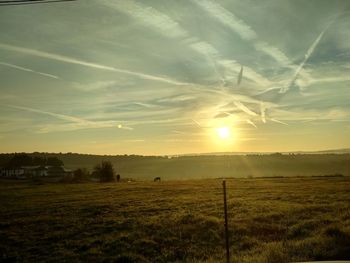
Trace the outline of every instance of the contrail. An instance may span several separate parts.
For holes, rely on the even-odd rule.
[[[242,80],[243,74],[243,66],[241,66],[241,69],[238,76],[237,82],[237,86],[239,86]]]
[[[24,71],[33,73],[41,75],[47,77],[57,79],[59,79],[59,77],[54,75],[41,72],[37,71],[27,68],[12,64],[7,63],[5,62],[1,62],[0,60],[0,65],[1,65],[13,68]]]
[[[44,133],[52,131],[63,131],[80,129],[93,128],[106,128],[115,127],[119,129],[129,130],[133,130],[133,128],[128,126],[123,125],[116,121],[91,121],[71,116],[67,115],[59,114],[32,108],[14,105],[5,105],[5,106],[16,109],[37,113],[47,115],[66,121],[70,122],[70,124],[64,125],[57,125],[47,126],[46,128],[42,128],[39,132]]]
[[[249,119],[247,119],[246,122],[256,128],[257,128],[256,124]]]
[[[266,123],[266,108],[264,104],[264,103],[261,102],[260,106],[261,118],[263,123]]]
[[[258,114],[252,111],[247,107],[240,102],[238,101],[234,101],[235,106],[244,112],[252,116],[257,116]]]
[[[59,114],[41,110],[32,108],[14,105],[4,105],[11,108],[18,109],[26,111],[34,112],[36,113],[48,115],[59,119],[71,122],[78,123],[83,124],[81,123],[88,124],[93,124],[94,122],[89,121],[79,118],[67,115]]]
[[[272,118],[270,118],[271,121],[285,125],[289,126],[288,125],[288,124],[279,120]]]
[[[167,15],[150,6],[148,6],[142,3],[134,1],[108,1],[100,1],[106,6],[117,9],[118,11],[126,14],[137,20],[142,21],[142,25],[148,27],[164,36],[181,42],[196,52],[206,57],[206,59],[216,59],[216,64],[232,72],[236,72],[239,65],[235,60],[230,60],[224,59],[218,50],[210,44],[194,36],[177,22]],[[245,77],[261,85],[267,86],[271,84],[270,80],[267,79],[247,66],[245,69]]]
[[[142,73],[127,70],[99,64],[80,60],[73,58],[56,54],[40,51],[38,50],[21,47],[0,43],[0,48],[10,51],[22,53],[39,57],[41,57],[58,61],[85,66],[87,67],[110,71],[116,72],[120,73],[135,76],[144,79],[162,82],[174,85],[193,85],[189,83],[180,82],[170,79]]]
[[[331,25],[334,21],[333,19],[318,36],[316,39],[309,48],[306,53],[304,59],[301,63],[297,68],[293,76],[288,84],[280,89],[279,93],[284,93],[288,91],[294,83],[298,77],[305,64],[313,53],[323,36],[327,30]]]
[[[247,24],[233,13],[226,9],[215,1],[205,0],[201,0],[199,1],[191,0],[196,4],[211,15],[213,18],[217,19],[220,23],[239,35],[243,40],[247,41],[252,42],[254,47],[257,51],[261,51],[270,56],[275,60],[283,65],[288,65],[292,64],[288,57],[280,50],[276,47],[272,46],[266,42],[259,40],[257,33]]]

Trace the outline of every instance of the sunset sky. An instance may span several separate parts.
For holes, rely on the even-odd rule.
[[[287,151],[350,148],[350,0],[292,0],[288,1],[274,0],[259,1],[245,0],[183,0],[175,1],[153,0],[138,1],[120,0],[78,0],[73,2],[0,7],[0,152],[31,152],[36,151],[108,154],[171,154],[230,151]]]

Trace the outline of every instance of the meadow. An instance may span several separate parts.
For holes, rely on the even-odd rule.
[[[143,181],[112,183],[83,183],[79,184],[45,183],[4,180],[0,182],[0,261],[5,262],[190,262],[225,262],[224,239],[222,180],[218,179],[167,181],[158,182]],[[306,177],[304,178],[275,178],[227,179],[229,218],[230,246],[233,262],[284,262],[314,260],[333,260],[350,259],[350,177]]]

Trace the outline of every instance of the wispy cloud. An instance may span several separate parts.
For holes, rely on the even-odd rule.
[[[99,90],[103,89],[108,88],[116,84],[116,81],[112,80],[114,81],[100,81],[92,83],[86,84],[77,83],[73,83],[73,87],[79,90],[86,91],[90,91]]]
[[[118,68],[104,65],[85,61],[74,58],[47,52],[11,45],[0,43],[0,48],[6,50],[30,55],[49,59],[67,63],[79,65],[92,68],[103,70],[111,71],[123,74],[125,74],[144,79],[161,82],[174,85],[192,85],[188,83],[181,82],[167,78],[146,74]]]
[[[127,140],[123,140],[123,142],[130,143],[138,143],[146,141],[143,139],[129,139]]]
[[[346,82],[350,81],[350,76],[337,76],[335,77],[328,77],[312,78],[296,80],[297,85],[301,87],[302,88],[304,88],[311,85],[319,83],[329,83],[342,82]]]
[[[204,0],[196,1],[192,1],[198,5],[221,23],[226,26],[239,35],[242,39],[247,41],[252,42],[256,50],[261,51],[268,55],[283,65],[287,65],[291,64],[289,58],[279,49],[271,45],[266,42],[259,40],[257,33],[248,25],[242,20],[216,2],[208,0]]]
[[[214,60],[214,64],[222,66],[230,72],[236,74],[238,73],[241,67],[240,63],[234,60],[228,60],[223,58],[218,50],[210,44],[193,36],[177,22],[175,21],[165,14],[150,6],[144,5],[131,0],[127,0],[121,2],[103,1],[104,4],[128,15],[138,20],[142,21],[144,25],[166,37],[177,40],[181,43],[186,44],[188,47],[207,58]],[[269,80],[252,69],[246,66],[245,71],[245,77],[261,85],[265,86],[271,84]]]
[[[280,66],[289,68],[298,71],[298,75],[307,80],[311,79],[310,74],[301,67],[294,64],[291,60],[283,51],[276,47],[266,42],[261,40],[258,35],[251,26],[250,26],[243,20],[239,18],[233,13],[226,9],[216,2],[209,0],[203,0],[197,1],[193,0],[193,2],[197,4],[204,10],[208,13],[215,19],[225,26],[230,29],[237,34],[244,40],[251,43],[256,50],[263,53],[278,62]],[[265,82],[265,86],[270,86],[274,84],[270,82]],[[286,86],[285,81],[282,81],[282,86]],[[250,72],[249,73],[250,69],[248,69],[248,74],[250,75],[255,73]],[[259,75],[255,77],[259,79]]]
[[[24,71],[29,72],[43,76],[55,79],[59,79],[59,77],[58,76],[34,70],[20,66],[4,62],[0,61],[0,65],[1,65],[12,68]]]
[[[252,126],[256,128],[257,128],[256,124],[252,121],[248,119],[245,121]]]
[[[254,116],[258,116],[258,114],[254,112],[247,107],[242,103],[238,101],[234,101],[234,103],[236,106],[238,108],[249,115]]]
[[[263,104],[265,103],[261,103],[260,106],[261,119],[263,123],[266,123],[266,111],[267,109],[265,105]]]

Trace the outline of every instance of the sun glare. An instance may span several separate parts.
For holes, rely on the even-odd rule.
[[[222,139],[227,139],[231,136],[230,129],[227,127],[221,127],[217,128],[217,135]]]

